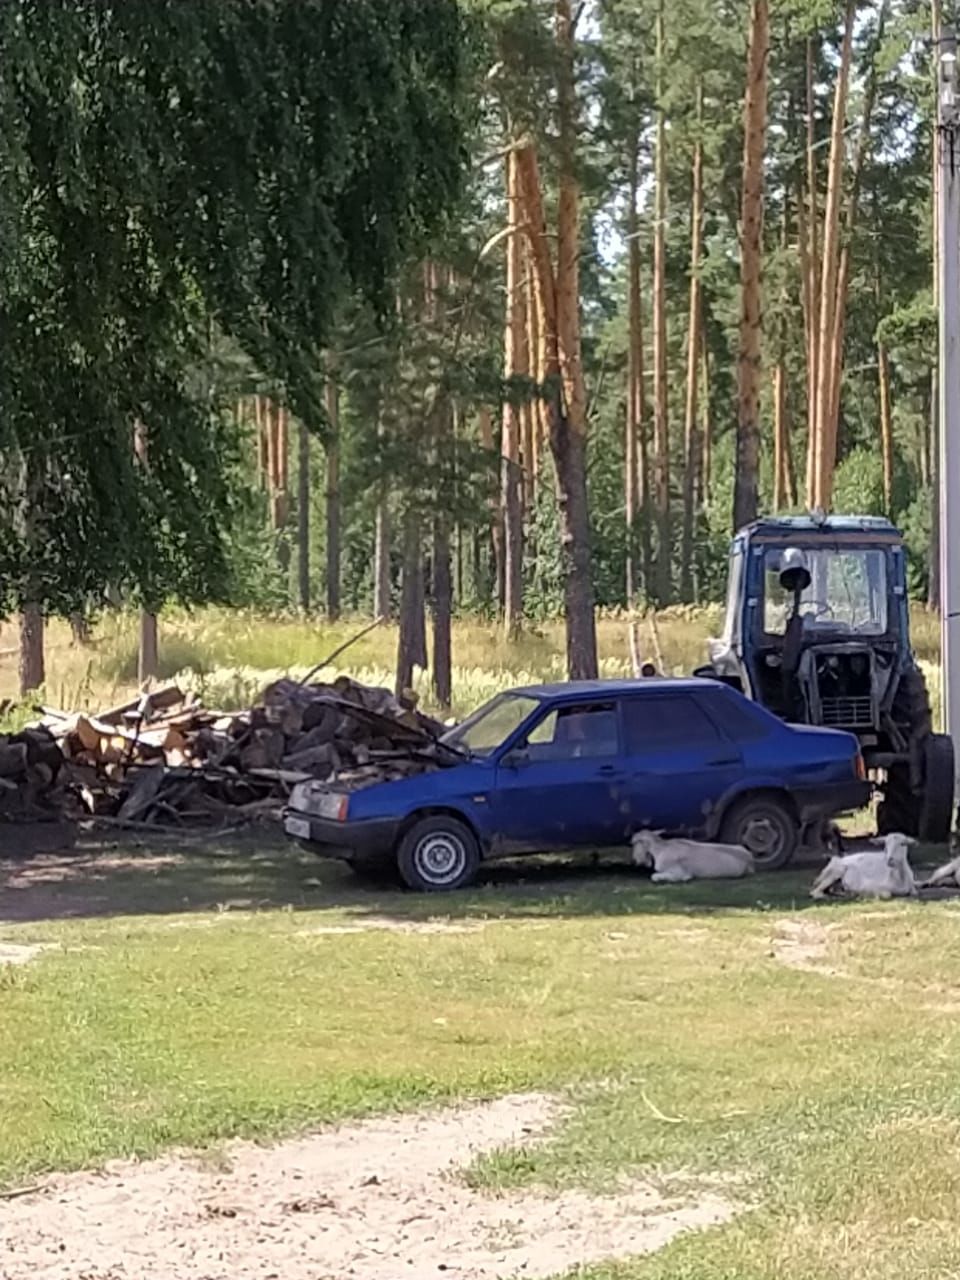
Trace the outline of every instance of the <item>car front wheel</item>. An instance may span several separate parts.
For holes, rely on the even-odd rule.
[[[797,848],[799,833],[796,821],[784,802],[773,796],[746,797],[733,805],[721,824],[720,837],[723,842],[741,846],[752,854],[756,871],[766,871],[782,868],[790,862]]]
[[[480,849],[475,835],[463,822],[451,816],[438,815],[419,819],[401,838],[397,853],[397,863],[401,876],[408,887],[419,892],[444,892],[462,888],[472,882],[480,865]]]

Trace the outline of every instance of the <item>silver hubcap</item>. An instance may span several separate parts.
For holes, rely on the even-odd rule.
[[[458,838],[448,833],[432,833],[419,842],[415,851],[414,862],[419,873],[425,881],[435,884],[446,884],[455,881],[462,873],[466,865],[467,857],[465,848]]]
[[[756,818],[746,824],[742,837],[742,844],[758,859],[774,856],[779,852],[780,844],[780,837],[776,825],[766,818]]]

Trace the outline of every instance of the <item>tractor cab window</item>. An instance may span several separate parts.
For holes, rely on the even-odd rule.
[[[800,598],[800,611],[804,632],[840,632],[863,636],[880,636],[886,634],[888,627],[888,586],[886,553],[882,550],[836,548],[804,549],[804,557],[812,580]],[[769,635],[784,635],[793,612],[794,600],[780,583],[783,551],[770,549],[765,556],[764,632]]]

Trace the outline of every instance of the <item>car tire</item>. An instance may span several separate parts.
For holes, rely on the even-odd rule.
[[[479,844],[475,835],[467,825],[453,816],[434,815],[417,820],[402,836],[397,851],[397,864],[404,883],[413,891],[433,893],[453,891],[468,886],[475,877],[481,861]]]
[[[724,817],[720,829],[721,842],[742,846],[750,851],[757,871],[777,870],[787,865],[795,854],[799,839],[799,828],[795,817],[786,803],[777,797],[761,795],[745,798],[735,803]]]

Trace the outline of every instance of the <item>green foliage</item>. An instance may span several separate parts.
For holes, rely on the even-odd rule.
[[[0,391],[4,408],[0,437],[0,610],[31,597],[60,612],[113,584],[130,587],[147,601],[228,597],[232,585],[225,540],[234,515],[233,439],[216,402],[216,385],[201,392],[190,372],[209,360],[214,324],[240,346],[310,422],[321,423],[318,354],[345,290],[354,289],[384,311],[402,254],[436,228],[459,189],[462,164],[462,21],[454,0],[354,0],[347,6],[312,0],[183,4],[179,0],[93,5],[77,0],[13,0],[0,8],[0,58],[3,62],[0,224]],[[148,466],[134,462],[131,434],[136,419],[148,427]]]

